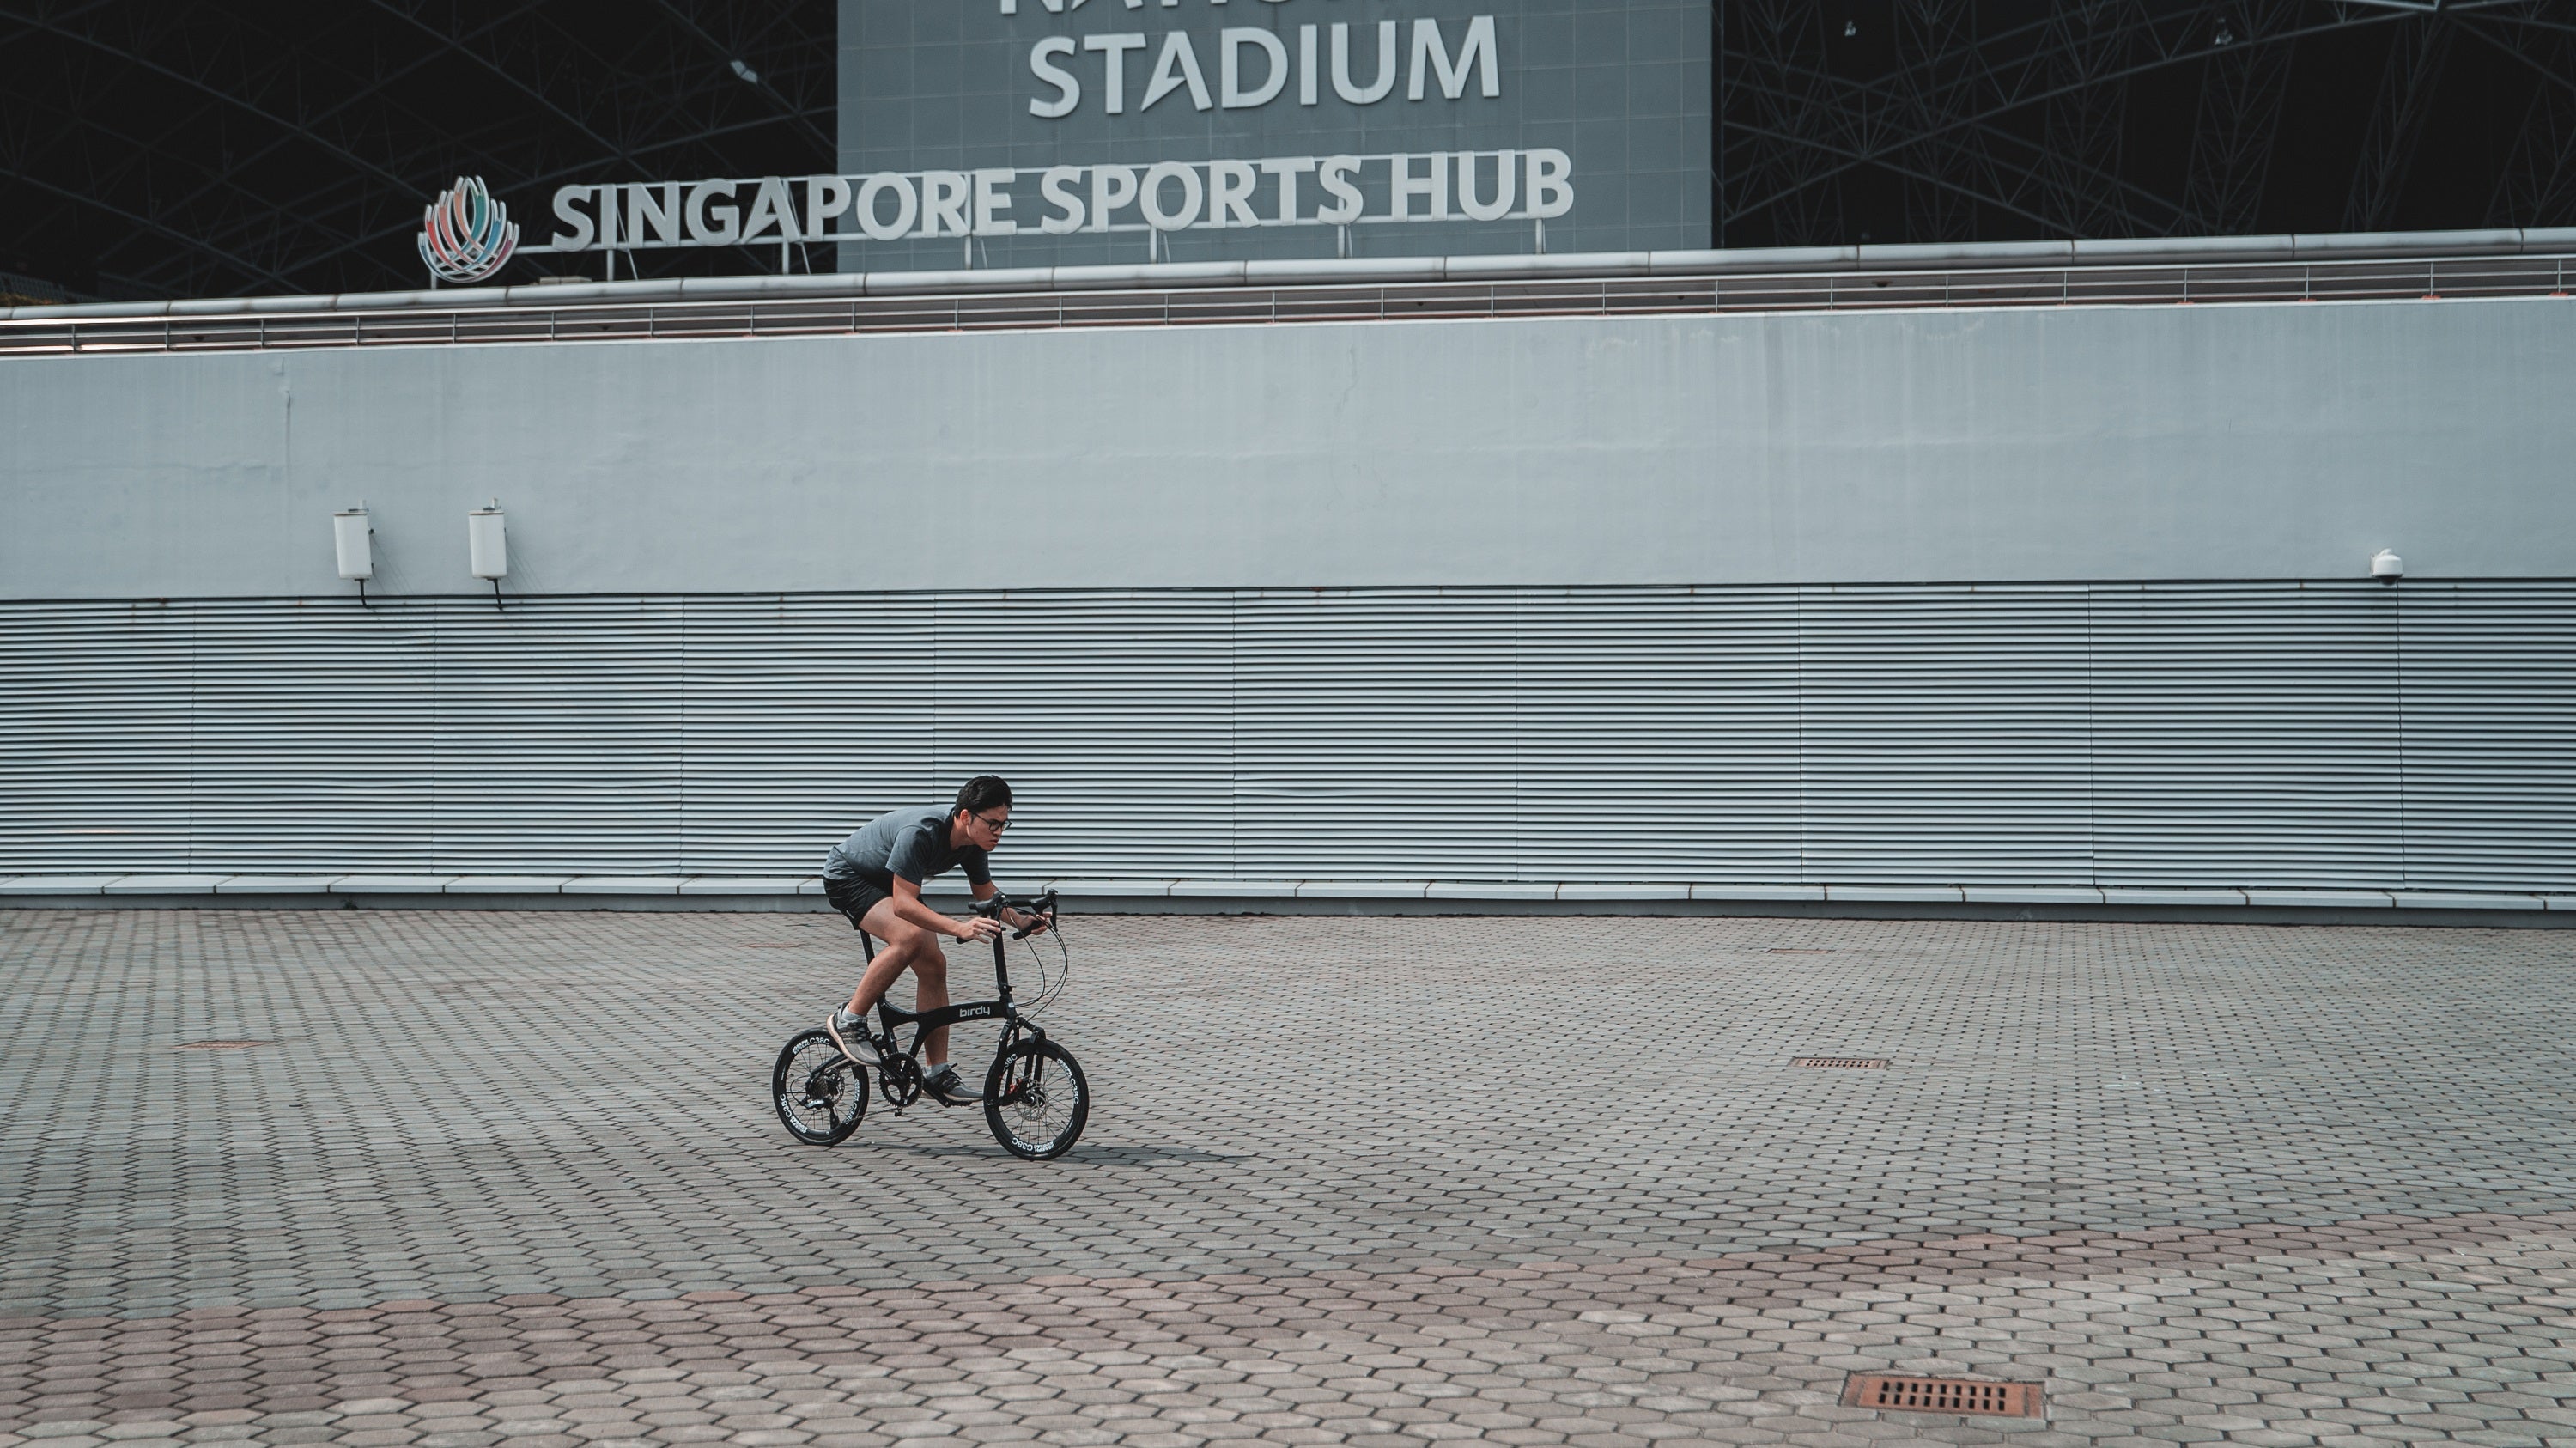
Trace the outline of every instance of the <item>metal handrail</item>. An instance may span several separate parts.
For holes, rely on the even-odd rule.
[[[2070,306],[2126,306],[2567,296],[2575,247],[2561,253],[2198,262],[2181,261],[1856,270],[1846,267],[1766,272],[1311,282],[1292,285],[1062,288],[910,295],[579,298],[557,305],[482,296],[445,308],[409,304],[376,309],[338,305],[196,315],[56,315],[0,320],[0,355],[261,350],[436,345],[593,342],[797,335],[1094,329],[1138,326],[1285,325],[1325,322]]]

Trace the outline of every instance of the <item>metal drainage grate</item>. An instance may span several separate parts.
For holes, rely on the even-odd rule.
[[[1915,1377],[1863,1372],[1850,1376],[1840,1402],[1845,1406],[1886,1411],[2036,1418],[2042,1416],[2042,1384],[1997,1381],[1942,1377]]]
[[[1790,1064],[1795,1067],[1859,1069],[1886,1068],[1890,1063],[1889,1058],[1870,1058],[1835,1056],[1794,1057]]]
[[[174,1050],[239,1050],[273,1044],[266,1040],[240,1039],[214,1039],[179,1044]]]

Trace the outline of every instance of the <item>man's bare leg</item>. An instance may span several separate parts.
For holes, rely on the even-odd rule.
[[[945,956],[934,939],[926,942],[924,957],[913,966],[916,995],[915,1013],[924,1013],[947,1006],[950,1002],[945,969]],[[943,1026],[926,1033],[921,1053],[927,1074],[934,1074],[937,1067],[948,1060],[948,1028]]]
[[[903,952],[890,947],[878,953],[868,966],[850,999],[846,1009],[852,1014],[863,1015],[873,1010],[877,1002],[883,998],[893,983],[910,965]]]
[[[913,971],[916,984],[916,1014],[949,1005],[944,956],[937,935],[895,914],[892,900],[877,902],[862,919],[863,930],[888,944],[872,961],[852,995],[847,1008],[850,1014],[864,1016],[874,1008],[904,971]],[[934,1067],[948,1060],[946,1027],[927,1033],[921,1054],[925,1067]]]

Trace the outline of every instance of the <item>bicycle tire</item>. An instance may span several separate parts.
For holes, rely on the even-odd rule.
[[[806,1144],[828,1146],[844,1141],[859,1125],[868,1105],[869,1087],[866,1069],[845,1058],[825,1031],[818,1028],[797,1035],[781,1050],[773,1070],[773,1102],[783,1125],[795,1139]]]
[[[1089,1104],[1087,1084],[1072,1055],[1052,1040],[1020,1040],[998,1053],[985,1082],[985,1116],[995,1138],[1006,1150],[1023,1159],[1044,1161],[1061,1155],[1078,1141],[1086,1124]]]

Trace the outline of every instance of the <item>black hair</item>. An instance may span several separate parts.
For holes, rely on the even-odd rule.
[[[997,807],[1008,808],[1012,803],[1012,791],[1006,781],[995,775],[981,775],[968,780],[957,792],[951,818],[960,811],[977,813]]]

